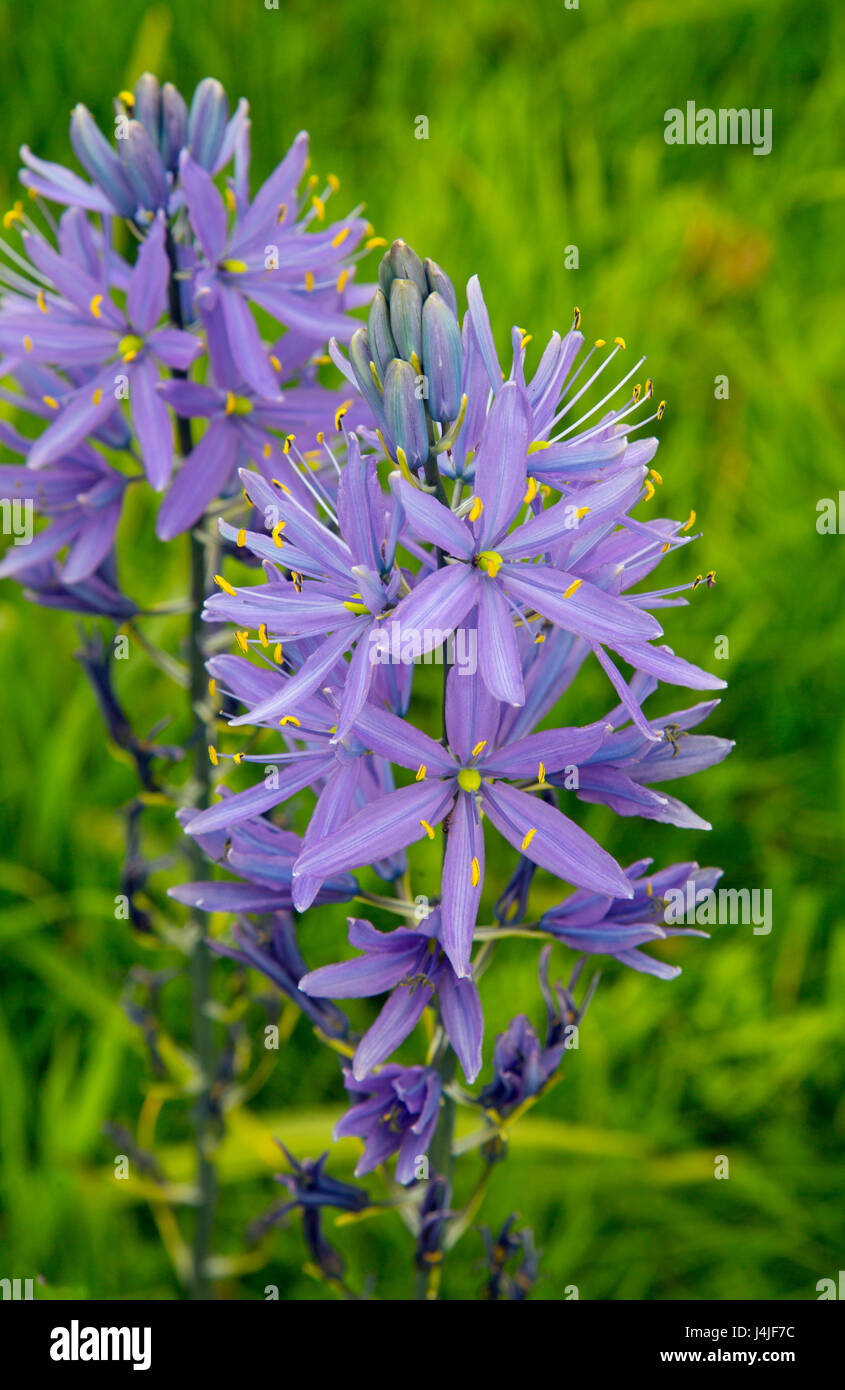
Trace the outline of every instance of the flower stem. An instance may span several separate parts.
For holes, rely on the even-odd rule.
[[[210,1251],[217,1191],[216,1172],[212,1157],[214,1142],[212,1097],[215,1069],[215,1043],[209,1007],[211,1000],[211,956],[204,939],[204,929],[200,920],[191,920],[195,934],[190,961],[192,1033],[194,1051],[201,1078],[192,1116],[196,1157],[197,1202],[192,1256],[191,1295],[194,1300],[209,1297],[207,1266]],[[202,639],[202,607],[208,588],[208,550],[193,533],[190,538],[190,552],[192,607],[189,630],[190,701],[193,723],[195,805],[201,810],[210,803],[211,778],[207,747],[212,740],[203,715],[206,680]],[[205,869],[204,853],[197,841],[187,836],[192,877],[202,878]]]

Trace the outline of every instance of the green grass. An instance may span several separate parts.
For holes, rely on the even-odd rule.
[[[267,173],[300,127],[311,130],[314,169],[338,173],[347,202],[363,201],[378,233],[405,239],[446,266],[458,283],[479,272],[502,349],[514,321],[534,335],[531,353],[580,306],[587,335],[627,338],[669,402],[657,464],[665,480],[654,506],[684,517],[694,506],[704,535],[690,564],[717,571],[718,585],[666,619],[667,638],[688,658],[711,667],[717,637],[729,637],[730,658],[714,665],[731,683],[707,730],[738,741],[728,762],[680,790],[715,827],[709,836],[619,819],[588,807],[580,819],[622,862],[650,852],[659,864],[688,856],[724,867],[726,885],[772,888],[775,926],[768,938],[736,926],[671,948],[685,973],[670,985],[609,966],[559,1086],[514,1130],[511,1159],[495,1170],[483,1219],[493,1224],[518,1209],[544,1251],[539,1295],[555,1299],[576,1283],[582,1298],[807,1298],[841,1266],[845,951],[842,934],[843,696],[842,539],[815,531],[817,500],[839,493],[845,320],[841,259],[845,15],[829,0],[810,9],[794,0],[586,0],[577,12],[531,0],[514,7],[476,0],[403,11],[359,0],[265,8],[224,3],[116,6],[81,0],[73,6],[0,7],[5,82],[0,85],[0,195],[13,199],[19,143],[64,160],[69,109],[80,99],[107,123],[112,95],[149,66],[187,90],[209,72],[252,103],[255,176]],[[150,1076],[142,1041],[118,1008],[129,969],[174,963],[174,954],[147,947],[112,916],[132,772],[108,753],[74,651],[74,621],[27,605],[9,583],[0,590],[1,777],[0,1275],[44,1275],[46,1295],[178,1297],[180,1291],[139,1184],[115,1182],[106,1121],[136,1129]],[[276,1199],[272,1133],[303,1155],[320,1151],[342,1099],[335,1065],[300,1020],[264,1088],[236,1115],[221,1157],[223,1184],[215,1251],[237,1257],[246,1225]],[[666,147],[662,113],[692,98],[702,107],[772,107],[774,149],[763,159],[740,147]],[[409,1296],[409,1238],[395,1217],[379,1217],[335,1232],[355,1284],[378,1269],[380,1297]],[[297,1225],[274,1235],[264,1267],[222,1272],[223,1296],[327,1297],[305,1273]],[[521,1009],[540,1022],[533,961],[518,941],[502,949],[484,984],[489,1040]],[[153,542],[143,502],[122,531],[136,593],[150,573],[161,593],[174,592],[184,557]],[[121,691],[143,730],[170,708],[171,692],[135,654],[121,674]],[[174,1183],[190,1179],[184,1105],[165,1103],[155,1152]],[[480,1239],[469,1233],[446,1269],[447,1297],[478,1296]],[[340,911],[307,926],[305,949],[316,964],[331,958],[343,940]],[[179,981],[166,990],[166,1024],[183,1039],[186,991]],[[164,854],[171,841],[167,813],[149,812],[149,848]],[[605,688],[588,677],[582,708],[599,714]],[[665,562],[666,584],[689,577],[682,555]],[[355,1149],[339,1145],[333,1168],[349,1173]],[[713,1179],[716,1156],[729,1156],[730,1180]],[[414,139],[417,115],[429,117],[429,140]],[[729,399],[715,399],[714,379],[729,376]],[[565,269],[568,245],[578,245],[580,269]],[[224,964],[215,975],[223,996],[232,977]]]

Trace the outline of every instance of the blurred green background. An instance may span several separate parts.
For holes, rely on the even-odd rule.
[[[842,1266],[843,1019],[845,963],[842,917],[844,540],[816,532],[816,503],[840,489],[845,311],[842,278],[845,12],[830,0],[582,0],[581,8],[474,0],[399,10],[366,0],[265,5],[259,0],[151,5],[80,1],[0,8],[0,195],[11,204],[21,142],[48,158],[68,160],[67,114],[80,99],[109,127],[112,96],[149,67],[187,92],[207,73],[251,100],[255,188],[301,127],[311,131],[313,169],[339,175],[344,205],[363,200],[378,234],[403,238],[444,265],[458,283],[479,272],[502,351],[513,322],[535,335],[531,353],[580,306],[587,336],[625,336],[669,401],[658,458],[661,514],[685,517],[693,506],[705,533],[690,561],[672,556],[660,571],[668,584],[715,567],[719,583],[664,621],[669,641],[684,655],[727,676],[729,689],[706,730],[737,739],[732,758],[677,791],[715,826],[709,835],[616,818],[601,808],[580,808],[578,819],[624,863],[642,854],[722,865],[727,886],[771,888],[775,913],[769,937],[737,925],[663,950],[685,973],[670,985],[609,964],[561,1083],[513,1133],[511,1159],[496,1169],[482,1218],[494,1225],[517,1210],[544,1252],[537,1297],[559,1298],[568,1284],[590,1299],[808,1298]],[[44,1275],[43,1297],[181,1297],[141,1181],[115,1182],[108,1121],[149,1137],[158,1114],[143,1042],[118,1007],[128,970],[174,965],[175,955],[150,948],[113,916],[131,771],[107,752],[89,691],[76,663],[74,619],[27,606],[8,582],[0,590],[0,726],[3,730],[0,865],[0,1276]],[[215,1244],[221,1297],[331,1297],[307,1272],[299,1224],[273,1234],[260,1268],[238,1268],[245,1226],[277,1199],[275,1133],[299,1156],[318,1154],[343,1099],[336,1065],[301,1019],[258,1092],[230,1110]],[[772,108],[773,153],[755,158],[750,148],[666,146],[663,112],[690,99],[700,106]],[[394,1215],[333,1231],[354,1285],[378,1270],[377,1297],[410,1296],[410,1238]],[[520,1009],[542,1022],[533,951],[509,942],[485,978],[488,1040]],[[124,523],[130,591],[174,592],[184,556],[153,543],[143,506]],[[137,654],[120,674],[120,692],[143,730],[173,705],[170,690]],[[183,1104],[164,1100],[155,1131],[158,1162],[176,1184],[191,1178]],[[472,1230],[448,1260],[445,1296],[479,1296],[481,1240]],[[343,938],[341,911],[302,931],[313,964],[335,958]],[[178,979],[165,991],[167,1029],[185,1039],[186,991]],[[589,676],[572,715],[594,717],[609,703],[606,685]],[[164,852],[171,838],[167,813],[149,812],[147,849]],[[349,1176],[356,1146],[338,1145],[331,1170]],[[713,1180],[716,1155],[730,1157],[730,1180]],[[221,998],[232,986],[230,967],[214,973]],[[729,638],[730,658],[713,664],[718,636]],[[715,399],[714,379],[729,377],[729,399]],[[415,139],[417,116],[429,117],[429,139]],[[579,269],[564,266],[569,245],[579,246]],[[550,901],[551,882],[538,878],[538,901]],[[478,1172],[470,1157],[459,1197]]]

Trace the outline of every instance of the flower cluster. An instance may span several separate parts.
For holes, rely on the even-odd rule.
[[[644,359],[619,376],[624,340],[585,346],[578,310],[567,334],[553,334],[532,377],[526,374],[527,333],[515,328],[507,371],[501,365],[478,280],[470,280],[462,324],[454,288],[442,268],[397,241],[382,261],[367,324],[352,335],[347,358],[334,340],[329,351],[368,410],[367,420],[339,419],[344,448],[323,444],[312,468],[294,453],[295,475],[244,468],[240,476],[257,524],[240,530],[221,518],[221,537],[263,570],[261,582],[236,583],[222,575],[204,610],[209,624],[234,623],[240,655],[213,657],[208,670],[234,736],[248,728],[260,741],[244,751],[209,750],[214,763],[261,764],[264,777],[187,820],[184,828],[242,879],[184,889],[199,907],[246,906],[258,884],[276,909],[301,911],[339,887],[384,906],[351,873],[370,867],[397,886],[396,912],[414,922],[386,932],[350,917],[349,940],[359,956],[304,973],[297,987],[310,1000],[388,996],[373,1023],[351,1042],[345,1084],[356,1100],[336,1132],[364,1139],[363,1173],[398,1153],[397,1180],[412,1183],[447,1105],[451,1055],[471,1085],[482,1070],[483,1021],[477,966],[524,917],[537,869],[576,890],[519,932],[669,978],[678,968],[642,955],[639,946],[682,933],[662,926],[661,893],[671,885],[713,886],[719,872],[684,863],[648,876],[649,859],[624,870],[571,816],[576,799],[687,828],[709,828],[691,808],[653,787],[720,762],[733,746],[728,740],[689,734],[716,706],[712,700],[658,719],[641,708],[661,683],[708,691],[725,683],[673,652],[654,613],[683,605],[702,577],[664,588],[642,587],[664,556],[688,547],[695,519],[648,518],[660,476],[651,466],[658,440],[636,433],[663,414],[649,379],[629,387]],[[502,1118],[542,1091],[560,1065],[567,1028],[581,1017],[570,987],[548,987],[546,951],[540,965],[549,1023],[542,1047],[527,1018],[518,1015],[495,1045],[492,1079],[472,1102]],[[560,702],[590,657],[605,672],[617,704],[589,725],[561,725]],[[426,732],[415,696],[420,666],[459,652],[478,658],[451,662],[445,672],[442,728]],[[499,859],[506,844],[519,856],[491,927],[477,922],[491,852]],[[411,894],[408,852],[418,842],[442,842],[442,872],[435,882],[414,879],[427,904],[421,912]],[[269,817],[307,789],[317,798],[301,842]],[[432,1009],[431,1045],[421,1065],[390,1060]],[[260,858],[242,849],[250,839],[262,843]]]
[[[146,74],[116,101],[113,146],[84,106],[76,106],[70,122],[70,142],[87,179],[24,148],[21,179],[30,196],[5,215],[4,226],[21,244],[2,243],[0,312],[1,398],[21,416],[21,426],[0,425],[1,442],[24,462],[0,468],[0,496],[26,504],[50,523],[27,545],[11,547],[0,565],[0,576],[15,576],[40,603],[119,618],[132,614],[135,605],[119,592],[115,540],[127,488],[145,479],[163,498],[157,514],[156,536],[167,541],[197,524],[209,507],[237,504],[239,467],[252,464],[268,479],[279,476],[308,498],[288,453],[293,432],[306,455],[329,430],[343,395],[318,381],[328,337],[349,341],[357,322],[348,312],[369,299],[372,287],[356,285],[354,275],[370,229],[357,211],[332,221],[327,207],[339,181],[308,174],[308,139],[302,133],[254,196],[250,192],[250,125],[248,105],[242,100],[232,115],[222,85],[210,78],[199,83],[189,105],[174,87]],[[48,203],[64,207],[57,221]],[[357,419],[370,421],[362,405]]]

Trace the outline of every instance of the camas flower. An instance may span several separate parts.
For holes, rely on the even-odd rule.
[[[623,895],[630,889],[616,862],[581,829],[542,799],[508,784],[512,779],[544,777],[546,769],[576,764],[602,743],[604,725],[547,731],[507,745],[497,743],[498,705],[478,678],[452,669],[447,678],[445,712],[448,747],[444,747],[410,724],[384,711],[374,718],[360,716],[355,729],[373,751],[416,773],[415,782],[373,802],[301,854],[293,873],[332,874],[416,842],[448,818],[443,873],[440,942],[459,977],[469,976],[472,937],[484,873],[484,839],[479,816],[482,809],[498,832],[539,865],[569,881]]]
[[[723,871],[713,868],[701,869],[695,862],[676,864],[653,875],[647,872],[652,860],[643,859],[629,866],[625,873],[633,888],[633,895],[626,899],[609,898],[579,890],[573,893],[562,903],[544,913],[540,920],[540,926],[574,949],[589,954],[607,954],[636,970],[669,980],[678,976],[682,969],[646,955],[639,948],[648,943],[678,936],[705,936],[709,934],[695,929],[666,926],[664,920],[666,902],[663,895],[670,889],[685,889],[690,882],[696,892],[713,889]]]
[[[372,1075],[357,1080],[349,1069],[345,1073],[345,1087],[352,1095],[360,1097],[335,1126],[334,1139],[352,1136],[365,1140],[364,1151],[356,1166],[355,1177],[361,1177],[386,1161],[397,1152],[396,1180],[405,1186],[415,1179],[418,1160],[426,1155],[437,1124],[441,1095],[441,1081],[436,1071],[426,1066],[403,1067],[397,1064],[388,1064]]]
[[[359,1081],[392,1053],[411,1032],[434,996],[438,997],[443,1024],[470,1084],[480,1071],[483,1018],[477,987],[471,978],[459,978],[438,945],[439,913],[436,909],[415,928],[400,927],[385,935],[364,919],[348,918],[350,944],[365,953],[353,960],[320,968],[303,976],[298,987],[307,994],[331,998],[365,997],[390,991],[390,997],[355,1049],[352,1076]]]

